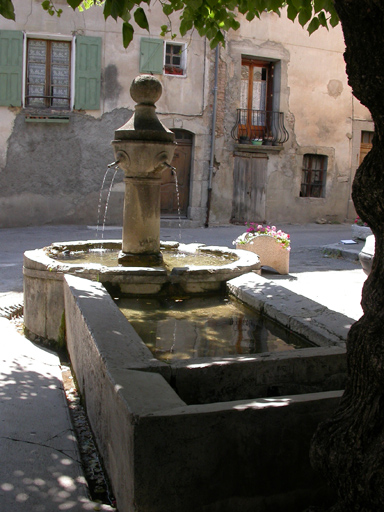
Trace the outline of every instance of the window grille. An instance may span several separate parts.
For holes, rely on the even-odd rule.
[[[325,188],[327,165],[327,156],[323,155],[305,154],[303,159],[302,176],[300,195],[302,197],[313,197],[320,198],[325,196]]]

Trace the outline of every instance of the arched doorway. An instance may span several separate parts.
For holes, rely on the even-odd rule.
[[[174,156],[171,165],[176,168],[178,188],[178,195],[176,188],[175,177],[170,169],[164,170],[162,174],[161,191],[161,216],[174,216],[178,215],[178,209],[180,209],[180,215],[186,217],[189,204],[190,182],[191,161],[193,141],[193,134],[189,131],[178,129],[174,129],[175,137],[175,141],[177,144]]]

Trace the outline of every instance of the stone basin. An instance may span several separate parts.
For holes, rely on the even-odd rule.
[[[306,305],[290,291],[274,286],[253,272],[230,281],[227,285],[231,292],[259,310],[267,308],[271,316],[284,313],[284,325],[309,334],[308,338],[323,346],[283,353],[269,354],[265,353],[234,357],[205,358],[167,363],[157,360],[119,310],[101,283],[93,282],[70,275],[64,276],[64,291],[66,312],[67,345],[76,379],[87,408],[87,414],[112,485],[120,512],[142,511],[151,512],[215,512],[240,510],[244,512],[295,512],[305,509],[309,504],[318,505],[333,499],[320,476],[311,468],[308,455],[310,441],[318,423],[331,415],[342,393],[335,377],[345,374],[344,330],[339,329],[340,336],[331,339],[329,329],[332,313],[320,312],[319,305],[310,301]],[[344,325],[346,320],[337,314],[334,323]]]
[[[121,295],[196,294],[214,293],[222,290],[228,280],[251,271],[259,272],[260,266],[259,257],[251,252],[201,244],[181,244],[177,242],[167,242],[160,245],[162,250],[178,249],[192,253],[201,251],[229,259],[222,265],[187,265],[175,267],[170,271],[163,267],[127,267],[119,266],[111,267],[96,263],[83,264],[57,261],[54,257],[55,253],[86,251],[100,248],[118,251],[121,247],[121,240],[103,241],[91,241],[58,242],[48,247],[25,252],[24,257],[24,315],[25,325],[29,333],[48,339],[58,341],[64,320],[63,275],[69,274],[100,282],[104,285],[111,294]]]

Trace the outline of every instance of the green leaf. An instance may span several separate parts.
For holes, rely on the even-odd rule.
[[[42,5],[42,8],[47,11],[50,7],[50,0],[47,0],[43,1],[41,5]]]
[[[131,14],[128,9],[123,15],[122,13],[121,19],[125,22],[129,23],[129,22],[131,19]]]
[[[193,28],[193,22],[192,20],[188,20],[182,19],[180,25],[179,32],[180,30],[180,35],[183,36],[190,30]]]
[[[128,47],[133,38],[134,31],[133,27],[130,23],[124,22],[122,27],[123,43],[124,48]]]
[[[11,0],[0,0],[0,15],[7,19],[14,20],[15,20],[14,6]]]
[[[339,21],[340,21],[338,16],[336,12],[337,11],[334,11],[331,16],[330,21],[329,21],[331,26],[334,27],[338,25]]]
[[[290,1],[289,6],[293,5],[291,6],[295,9],[296,9],[297,12],[299,12],[303,6],[303,0],[291,0],[291,3]]]
[[[173,11],[173,7],[172,6],[168,4],[164,4],[162,10],[163,8],[163,13],[167,16],[171,15]]]
[[[76,9],[82,2],[82,0],[67,0],[67,2],[70,6],[71,7],[74,9]]]
[[[111,14],[111,9],[112,5],[111,0],[106,0],[104,4],[103,15],[104,13],[104,18],[107,19]]]
[[[232,19],[230,23],[230,27],[234,30],[238,30],[240,28],[240,24],[237,20],[233,19]]]
[[[287,13],[287,17],[292,21],[294,21],[295,20],[297,16],[299,11],[293,6],[295,5],[291,4],[288,6]]]
[[[304,8],[300,10],[298,18],[300,25],[302,26],[306,25],[311,18],[312,16],[312,9]]]
[[[324,11],[321,11],[318,15],[319,22],[321,26],[328,28],[327,20],[325,15]]]
[[[149,26],[148,21],[144,10],[140,7],[136,9],[134,13],[134,17],[135,21],[139,27],[145,29],[149,32]]]
[[[221,44],[225,45],[225,40],[223,35],[221,31],[218,31],[215,37],[211,40],[210,45],[210,46],[213,50],[219,43],[223,43]]]
[[[328,1],[326,0],[314,0],[314,10],[316,14],[323,10],[327,8]]]
[[[282,7],[282,1],[280,0],[268,0],[266,3],[267,6],[265,7],[270,11],[272,11],[278,13],[280,12],[280,8]]]
[[[310,35],[318,29],[320,25],[319,19],[316,17],[314,17],[309,24],[307,29]]]

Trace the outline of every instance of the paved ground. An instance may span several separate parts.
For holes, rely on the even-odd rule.
[[[46,226],[38,227],[0,230],[0,341],[1,345],[0,372],[0,509],[9,512],[44,512],[94,510],[95,505],[88,500],[84,483],[79,466],[77,449],[65,401],[59,360],[57,356],[32,344],[16,332],[12,324],[4,317],[22,302],[22,258],[25,250],[39,248],[56,241],[64,241],[101,238],[94,227],[78,226]],[[364,243],[348,246],[339,241],[351,238],[350,225],[313,225],[286,225],[278,227],[291,234],[292,246],[290,261],[290,275],[280,276],[270,271],[264,271],[262,276],[273,280],[297,293],[320,303],[351,318],[358,319],[362,314],[360,306],[361,290],[366,277],[355,258]],[[164,240],[179,240],[183,242],[201,242],[210,245],[232,246],[232,241],[245,230],[242,225],[216,228],[162,228],[160,237]],[[117,239],[121,238],[121,228],[112,228],[105,231],[104,239]],[[105,505],[99,510],[110,510]]]

